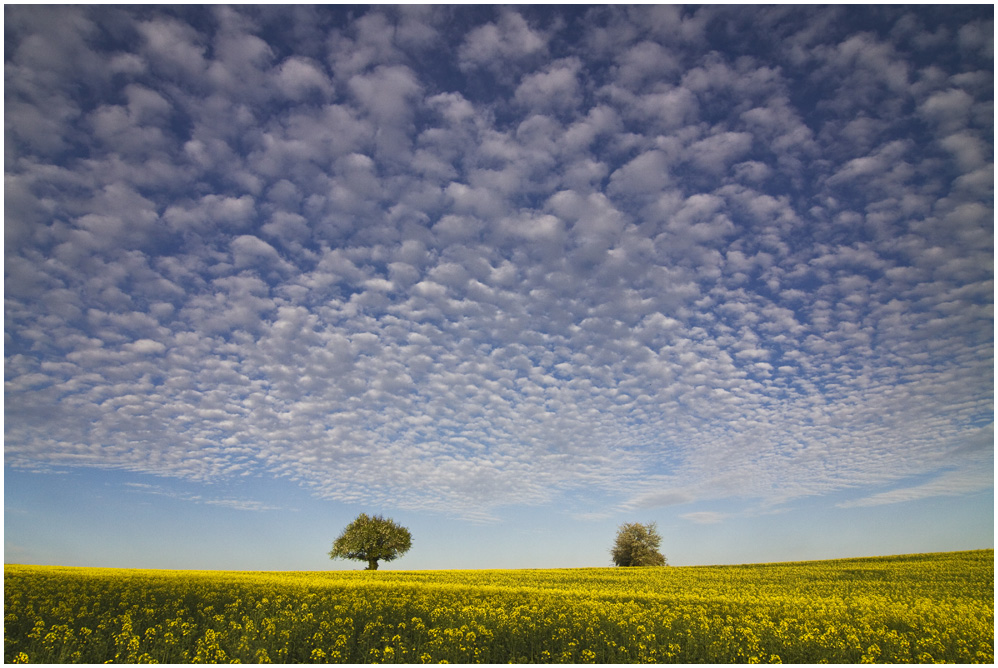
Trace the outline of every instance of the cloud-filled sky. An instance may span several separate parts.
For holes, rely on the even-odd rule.
[[[5,6],[5,560],[199,567],[328,567],[327,544],[358,511],[399,516],[440,541],[416,539],[402,567],[603,565],[617,523],[656,520],[672,562],[714,563],[993,546],[993,6],[589,7]],[[314,562],[258,540],[261,530],[316,526]],[[169,531],[185,532],[187,545],[158,543]],[[830,526],[850,533],[849,543],[829,541]],[[476,548],[445,537],[475,535]],[[269,557],[246,558],[254,541]]]

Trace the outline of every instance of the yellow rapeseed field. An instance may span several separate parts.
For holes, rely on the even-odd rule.
[[[936,662],[993,663],[994,550],[741,566],[516,570],[265,572],[142,570],[5,565],[4,662],[163,662],[182,663],[265,662],[436,663],[569,662],[573,663]]]

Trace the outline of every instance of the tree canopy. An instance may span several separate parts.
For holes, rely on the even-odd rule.
[[[620,526],[611,553],[613,561],[616,566],[666,566],[667,562],[665,557],[659,550],[662,538],[658,533],[655,522],[647,524],[633,523],[627,523]]]
[[[329,553],[330,559],[341,558],[368,561],[367,570],[377,570],[379,560],[389,562],[405,554],[411,547],[412,539],[408,529],[380,515],[370,516],[362,513],[346,527],[340,536],[334,541],[332,549]]]

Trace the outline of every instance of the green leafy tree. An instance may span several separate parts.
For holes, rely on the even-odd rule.
[[[391,561],[405,554],[411,547],[411,535],[408,529],[397,524],[392,520],[378,515],[371,517],[362,513],[352,523],[347,526],[339,537],[334,541],[332,549],[329,553],[330,559],[341,558],[368,561],[367,570],[378,570],[378,560]]]
[[[616,566],[666,566],[667,562],[665,557],[659,550],[662,538],[658,533],[655,523],[644,524],[636,523],[628,523],[620,526],[611,553],[613,561]]]

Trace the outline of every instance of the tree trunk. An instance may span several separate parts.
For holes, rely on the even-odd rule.
[[[369,564],[366,570],[377,570],[378,568],[378,560],[376,559],[371,559],[367,561],[370,563]]]

